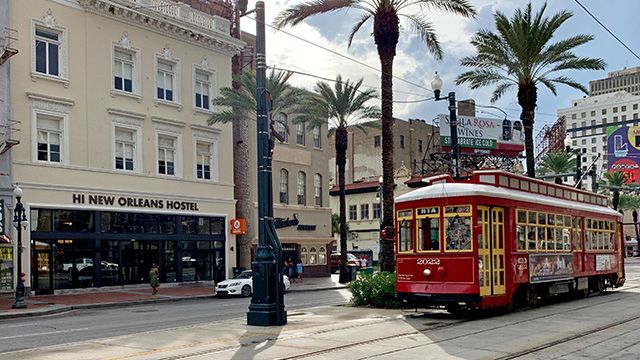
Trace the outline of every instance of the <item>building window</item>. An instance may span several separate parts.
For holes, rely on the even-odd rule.
[[[607,109],[602,109],[602,115],[606,115],[607,113]]]
[[[638,104],[633,104],[632,107],[633,110],[637,110],[638,108]]]
[[[372,204],[373,212],[373,219],[380,219],[381,217],[381,204],[379,203],[374,203]]]
[[[349,205],[349,220],[357,220],[357,206],[355,205]]]
[[[118,48],[114,48],[113,72],[114,80],[114,89],[117,90],[132,93],[134,92],[134,85],[135,57],[135,53]]]
[[[300,122],[296,124],[296,144],[301,145],[305,145],[305,124],[304,122]]]
[[[423,149],[423,142],[422,140],[418,140],[418,149],[419,153],[422,153]]]
[[[210,180],[212,179],[212,160],[214,155],[213,152],[213,145],[214,144],[200,141],[196,141],[196,175],[197,179]]]
[[[625,112],[626,110],[626,106],[621,106],[621,112]]]
[[[581,118],[586,118],[586,112],[581,112]]]
[[[208,72],[202,70],[196,69],[194,77],[195,85],[195,107],[199,109],[209,110],[210,108],[211,81],[212,74]]]
[[[318,206],[322,206],[322,175],[320,174],[315,174],[314,177],[314,189],[315,205]]]
[[[575,146],[577,145],[577,140],[573,140],[572,144]]]
[[[164,135],[158,135],[158,173],[165,175],[175,175],[176,148],[177,138],[172,136]]]
[[[61,75],[60,70],[60,59],[62,42],[61,41],[62,35],[60,32],[50,29],[44,29],[38,26],[35,29],[35,72],[58,77]]]
[[[404,143],[404,136],[402,135],[400,135],[400,147],[403,148],[404,148],[405,144]]]
[[[626,121],[627,119],[626,115],[622,115],[621,117],[621,121]]]
[[[177,64],[172,62],[167,61],[158,59],[157,62],[156,87],[156,98],[161,100],[172,101],[172,102],[177,100],[174,91],[176,83],[176,70]]]
[[[115,168],[120,170],[135,171],[136,169],[135,159],[136,145],[136,140],[137,136],[135,130],[117,127],[115,129]]]
[[[280,189],[279,193],[280,203],[287,204],[289,203],[288,198],[288,185],[289,181],[288,176],[288,171],[285,169],[281,169],[280,172]]]
[[[37,160],[47,162],[58,163],[62,163],[63,126],[64,118],[41,114],[37,114]]]
[[[361,219],[364,220],[369,219],[369,204],[361,204]]]
[[[590,112],[590,116],[595,117],[596,115],[596,111],[594,110]]]
[[[287,115],[281,112],[277,114],[277,116],[275,124],[275,129],[282,139],[284,139],[283,142],[288,142],[288,130],[287,132],[288,124],[288,119]]]
[[[616,123],[618,122],[618,116],[613,116],[613,122]]]
[[[576,115],[575,113],[571,115],[571,119],[574,120],[577,118],[577,113]]]
[[[594,136],[591,140],[591,143],[596,143],[596,139]]]
[[[301,247],[300,255],[300,259],[304,265],[326,265],[327,262],[326,251],[325,247],[322,245],[309,245]]]
[[[300,205],[306,205],[306,196],[305,198],[306,190],[306,175],[303,171],[299,171],[297,177],[297,204]]]
[[[612,111],[613,113],[617,113],[618,111],[618,107],[613,107]]]
[[[376,135],[375,137],[374,135],[374,147],[380,147],[381,143],[381,137],[380,135]]]
[[[314,148],[321,148],[321,140],[320,136],[321,132],[320,130],[320,126],[315,126],[312,131],[313,138],[313,142]]]

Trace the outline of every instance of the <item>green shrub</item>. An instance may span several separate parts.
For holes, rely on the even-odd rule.
[[[395,297],[395,288],[396,282],[395,273],[391,272],[378,272],[372,275],[359,274],[357,279],[350,284],[352,295],[351,303],[355,306],[370,306],[380,308],[399,308],[401,303]]]

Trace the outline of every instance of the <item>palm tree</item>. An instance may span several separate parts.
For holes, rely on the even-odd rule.
[[[538,170],[539,176],[542,175],[555,174],[555,184],[562,184],[562,174],[565,174],[575,170],[575,164],[576,160],[573,153],[565,151],[549,152],[542,157],[541,165]]]
[[[393,228],[393,189],[394,185],[393,172],[393,94],[392,90],[393,64],[400,33],[400,17],[406,18],[414,31],[420,36],[430,53],[440,60],[442,56],[442,51],[432,24],[426,19],[422,10],[426,8],[444,11],[468,17],[476,16],[476,12],[467,0],[309,0],[301,4],[292,6],[279,14],[274,23],[278,29],[288,25],[296,25],[311,16],[341,10],[357,10],[363,12],[362,16],[354,25],[349,35],[348,46],[350,46],[355,35],[367,21],[373,20],[373,34],[381,65],[382,152],[383,188],[383,219],[382,223],[385,228]],[[381,269],[388,271],[393,271],[395,267],[393,246],[385,241],[381,243],[382,249]],[[412,5],[416,5],[417,12],[405,13]]]
[[[573,16],[570,11],[562,11],[550,17],[544,17],[546,3],[537,14],[532,14],[532,6],[530,2],[524,10],[518,8],[510,20],[501,11],[494,14],[497,33],[484,29],[478,32],[470,42],[477,50],[477,55],[462,58],[461,65],[476,69],[461,74],[457,79],[457,84],[469,83],[472,89],[497,84],[490,102],[495,102],[511,88],[517,87],[517,98],[522,110],[520,117],[524,127],[527,173],[528,177],[535,177],[535,171],[533,135],[534,113],[537,102],[538,85],[542,84],[556,96],[556,84],[563,84],[587,93],[586,88],[572,79],[557,73],[564,70],[584,69],[599,70],[604,69],[605,65],[604,61],[598,58],[578,57],[573,53],[573,49],[592,40],[594,36],[581,34],[553,43],[550,42],[561,25]]]
[[[607,183],[607,188],[613,193],[612,200],[612,206],[614,210],[618,210],[620,202],[620,191],[625,183],[627,182],[628,178],[623,172],[616,171],[614,172],[610,172],[604,173],[604,177]]]
[[[238,267],[251,268],[251,246],[253,220],[254,211],[249,179],[249,147],[249,141],[234,141],[234,175],[236,206],[236,216],[247,219],[246,235],[237,235],[238,260]],[[239,90],[229,87],[222,88],[219,96],[212,100],[213,105],[224,107],[218,112],[213,114],[208,121],[210,125],[214,123],[241,123],[248,133],[248,122],[256,120],[256,78],[254,72],[246,71],[233,79],[240,86]],[[271,114],[284,113],[291,117],[297,116],[302,109],[299,100],[306,95],[306,91],[288,85],[292,72],[276,71],[271,71],[267,79],[267,89],[271,95],[272,101]]]
[[[627,210],[634,210],[640,208],[640,197],[630,194],[620,193],[619,198],[618,210],[622,215]]]
[[[327,121],[331,132],[335,132],[335,141],[336,163],[338,170],[339,202],[339,227],[341,260],[340,265],[340,283],[348,283],[347,264],[347,234],[345,188],[345,174],[346,154],[348,146],[348,139],[347,126],[353,126],[366,132],[366,127],[377,127],[377,122],[362,122],[363,119],[379,118],[380,112],[379,108],[366,105],[370,100],[376,98],[375,90],[360,90],[363,79],[353,83],[348,80],[344,80],[338,75],[334,86],[322,81],[317,82],[315,88],[316,96],[310,98],[306,108],[308,112],[294,120],[294,123],[304,121],[310,127],[320,126]]]

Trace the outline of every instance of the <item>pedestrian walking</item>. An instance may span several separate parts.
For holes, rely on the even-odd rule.
[[[159,270],[156,264],[154,263],[153,262],[150,272],[149,271],[150,285],[153,290],[152,295],[153,295],[157,294],[159,286]]]
[[[303,270],[303,265],[301,259],[298,259],[298,261],[296,265],[297,277],[297,278],[301,284],[303,282],[302,278]]]
[[[288,263],[288,276],[291,282],[295,282],[295,265],[292,259],[293,258],[289,258]]]

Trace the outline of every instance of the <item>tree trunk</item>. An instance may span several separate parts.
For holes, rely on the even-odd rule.
[[[345,187],[345,175],[346,153],[348,145],[348,135],[345,127],[340,127],[336,128],[335,139],[336,163],[338,170],[339,200],[339,223],[340,251],[341,257],[339,282],[344,284],[350,281],[347,271],[347,237],[346,214]]]
[[[638,245],[638,252],[637,256],[640,256],[640,229],[638,226],[638,214],[637,210],[633,210],[632,216],[633,218],[634,228],[636,236],[636,240]],[[624,233],[620,235],[624,238]],[[633,255],[633,251],[631,255],[632,257]]]
[[[614,190],[612,201],[612,203],[613,209],[617,211],[618,209],[619,204],[620,200],[620,193],[618,190]]]
[[[537,88],[533,82],[528,82],[530,83],[519,84],[518,95],[518,101],[522,109],[520,117],[524,128],[525,140],[525,149],[527,172],[527,177],[535,178],[535,169],[534,148],[533,135],[534,113],[537,101]]]
[[[381,74],[382,148],[383,196],[382,221],[382,228],[389,229],[394,229],[394,197],[393,150],[394,145],[393,132],[393,91],[392,87],[393,73],[393,63],[399,36],[399,19],[394,9],[377,13],[374,18],[374,37],[381,64]],[[380,239],[381,255],[380,262],[382,271],[395,271],[394,237],[389,235],[384,239]]]
[[[240,121],[234,121],[232,124],[234,150],[233,154],[234,164],[234,197],[236,200],[236,217],[246,219],[246,235],[236,235],[236,266],[251,269],[251,253],[253,233],[252,234],[253,216],[253,205],[251,199],[251,193],[249,177],[249,170],[246,164],[248,164],[250,151],[248,147],[249,126],[247,118]],[[241,73],[241,59],[239,53],[232,58],[232,71],[234,76],[239,76]],[[239,14],[235,8],[234,20],[232,30],[234,37],[240,39],[239,20]],[[237,81],[233,81],[232,86],[236,91],[240,91],[241,86]]]

